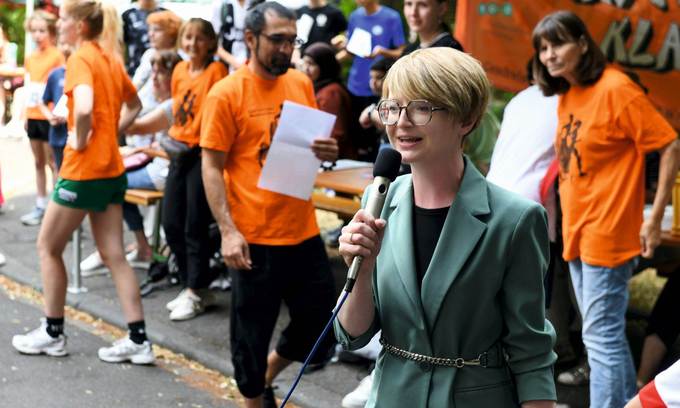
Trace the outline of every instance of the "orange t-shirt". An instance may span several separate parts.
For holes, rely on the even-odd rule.
[[[210,92],[206,100],[201,133],[201,147],[227,153],[224,174],[224,178],[231,215],[237,227],[249,243],[265,245],[294,245],[319,234],[312,202],[299,199],[258,188],[257,184],[277,125],[283,102],[287,100],[307,106],[317,108],[311,81],[302,73],[292,69],[274,80],[264,79],[251,72],[247,66],[243,66],[228,77],[217,83]]]
[[[49,46],[43,50],[38,49],[29,56],[25,62],[25,67],[29,81],[26,85],[28,93],[26,103],[26,117],[29,119],[42,120],[46,119],[38,107],[43,95],[49,74],[54,69],[64,65],[64,58],[62,53],[54,46]]]
[[[69,111],[68,128],[74,131],[73,92],[77,85],[89,85],[93,91],[92,132],[86,147],[81,151],[76,151],[67,145],[64,152],[64,158],[59,177],[70,180],[89,180],[113,178],[122,175],[125,170],[118,146],[118,124],[122,103],[136,96],[136,90],[125,72],[121,63],[110,53],[104,50],[95,42],[83,42],[79,49],[68,59],[65,76],[64,93],[68,98],[67,105]]]
[[[169,134],[172,138],[186,143],[192,147],[198,145],[200,140],[202,107],[204,99],[213,85],[228,74],[227,68],[220,62],[215,61],[209,64],[201,74],[194,78],[189,77],[189,61],[182,61],[176,65],[173,71],[171,84],[173,103],[174,124],[169,130]]]
[[[655,109],[639,87],[623,73],[608,66],[597,83],[587,87],[573,87],[559,98],[558,112],[559,122],[555,145],[560,164],[560,195],[563,217],[564,259],[569,261],[578,258],[589,264],[614,268],[640,253],[639,231],[643,220],[645,154],[660,149],[676,139],[676,132]]]

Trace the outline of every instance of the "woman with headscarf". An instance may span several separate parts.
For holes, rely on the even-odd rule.
[[[339,158],[356,158],[356,153],[352,146],[348,132],[350,127],[351,105],[350,97],[340,78],[341,67],[335,57],[335,48],[325,43],[317,42],[306,48],[303,54],[302,70],[313,82],[315,94],[319,108],[324,111],[333,114],[337,117],[332,135],[338,142],[339,150]]]

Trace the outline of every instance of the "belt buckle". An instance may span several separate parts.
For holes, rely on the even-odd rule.
[[[483,352],[478,356],[477,360],[482,368],[487,368],[488,366],[488,352]]]

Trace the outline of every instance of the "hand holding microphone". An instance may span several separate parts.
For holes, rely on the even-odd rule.
[[[398,174],[401,162],[401,154],[393,149],[387,148],[380,151],[376,160],[373,173],[374,181],[365,208],[357,212],[350,223],[342,229],[342,234],[339,240],[340,244],[340,253],[350,267],[344,291],[351,292],[364,260],[368,261],[365,267],[372,268],[376,257],[380,249],[380,245],[386,221],[379,218],[382,211],[390,184]]]

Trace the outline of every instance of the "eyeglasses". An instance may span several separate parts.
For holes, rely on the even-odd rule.
[[[301,39],[296,36],[288,36],[280,34],[269,35],[261,33],[259,34],[264,37],[268,40],[275,46],[279,47],[283,45],[284,43],[290,46],[300,46],[305,42]]]
[[[400,106],[397,100],[381,100],[378,105],[377,108],[380,119],[383,124],[389,126],[395,125],[399,120],[402,110],[405,110],[407,119],[414,125],[421,126],[428,124],[431,120],[433,111],[445,111],[445,108],[437,107],[433,107],[429,101],[423,100],[411,100],[404,106]]]

